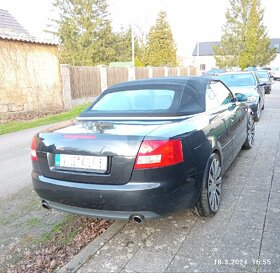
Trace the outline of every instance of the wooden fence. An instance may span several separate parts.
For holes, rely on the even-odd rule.
[[[129,72],[127,68],[107,67],[107,87],[110,87],[115,84],[122,82],[128,81],[128,74]]]
[[[80,67],[76,66],[74,67],[70,67],[70,78],[71,92],[71,96],[73,99],[77,99],[90,97],[97,96],[100,94],[100,88],[101,84],[100,73],[98,67]]]
[[[153,70],[152,76],[153,78],[164,77],[165,75],[165,68],[163,67],[154,67]]]
[[[74,104],[83,102],[87,99],[91,100],[91,99],[100,95],[103,90],[113,85],[118,83],[136,79],[153,78],[169,76],[191,76],[196,75],[196,69],[193,67],[184,68],[174,67],[160,67],[120,68],[106,67],[102,66],[94,67],[89,66],[85,67],[62,65],[62,77],[63,85],[64,103],[66,108],[70,107]]]
[[[149,78],[149,68],[147,67],[138,67],[140,68],[136,68],[135,71],[135,79],[142,79]]]

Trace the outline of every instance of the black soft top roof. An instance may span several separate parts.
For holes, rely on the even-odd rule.
[[[130,81],[114,85],[103,92],[90,107],[80,114],[80,117],[100,117],[98,116],[106,117],[110,116],[114,117],[127,116],[175,116],[190,115],[200,113],[205,111],[205,97],[206,87],[209,82],[214,80],[212,78],[203,76],[205,77],[175,77],[153,78],[140,80]],[[161,111],[137,112],[122,113],[118,112],[95,111],[91,110],[94,104],[96,103],[107,94],[110,93],[128,90],[138,90],[141,89],[166,89],[175,91],[176,95],[170,109]]]
[[[135,80],[121,83],[116,84],[110,88],[109,89],[118,87],[135,85],[142,84],[163,84],[161,83],[168,84],[174,84],[179,85],[183,87],[185,86],[187,82],[191,79],[199,79],[202,77],[191,77],[187,76],[185,77],[168,77],[152,78]]]

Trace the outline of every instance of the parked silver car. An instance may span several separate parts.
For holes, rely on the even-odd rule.
[[[224,82],[231,90],[234,93],[241,93],[246,95],[248,99],[247,102],[249,106],[253,112],[253,116],[255,121],[259,121],[261,116],[261,112],[264,108],[265,100],[265,84],[260,82],[259,78],[257,76],[254,71],[245,71],[241,72],[231,72],[223,73],[219,74],[218,78]]]
[[[255,72],[258,77],[260,82],[264,84],[265,92],[266,94],[270,94],[272,85],[271,80],[271,78],[269,72],[266,70],[259,70],[255,71]]]

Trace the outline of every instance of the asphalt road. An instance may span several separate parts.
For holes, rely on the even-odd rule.
[[[5,134],[0,136],[0,199],[8,196],[19,191],[26,186],[31,184],[31,170],[30,147],[32,138],[35,133],[45,128],[51,126],[49,125],[45,126],[24,130],[14,133]]]

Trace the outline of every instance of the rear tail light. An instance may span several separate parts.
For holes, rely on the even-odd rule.
[[[33,137],[31,145],[31,158],[33,161],[37,161],[38,160],[36,148],[37,146],[37,142],[36,137]]]
[[[164,167],[177,164],[183,162],[183,157],[182,144],[180,140],[144,140],[141,145],[139,151],[137,155],[136,162],[133,169],[138,169],[155,168]]]

